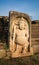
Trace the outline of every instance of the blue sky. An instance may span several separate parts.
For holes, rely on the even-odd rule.
[[[37,20],[38,19],[39,21],[39,0],[0,0],[0,16],[8,16],[9,15],[9,11],[16,11],[25,13],[29,14],[32,18],[32,20]]]

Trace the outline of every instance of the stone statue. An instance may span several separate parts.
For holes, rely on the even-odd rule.
[[[21,17],[17,24],[14,24],[13,22],[12,27],[12,35],[11,35],[13,47],[13,53],[26,53],[28,49],[29,41],[28,42],[29,36],[29,26],[27,20],[22,17]]]

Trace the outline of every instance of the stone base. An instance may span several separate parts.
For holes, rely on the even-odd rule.
[[[0,52],[0,58],[4,58],[6,55],[6,50],[5,49],[1,49]]]
[[[22,53],[12,53],[12,56],[10,57],[15,58],[20,57],[29,56],[33,55],[33,47],[32,49],[31,47],[30,52]]]
[[[35,45],[31,46],[33,47],[33,52],[35,53],[39,53],[39,45]]]

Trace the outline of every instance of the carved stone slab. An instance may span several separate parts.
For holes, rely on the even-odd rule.
[[[10,15],[9,14],[10,18],[10,48],[11,54],[13,58],[18,57],[28,56],[33,54],[33,51],[31,47],[31,21],[29,15],[26,14],[13,11],[12,11],[9,13]]]

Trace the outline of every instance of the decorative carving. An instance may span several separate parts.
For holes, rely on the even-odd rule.
[[[29,36],[29,26],[27,20],[25,20],[22,16],[17,23],[14,23],[13,21],[12,28],[12,32],[11,36],[13,47],[13,53],[26,53],[28,49],[29,41],[28,42]]]
[[[30,50],[31,52],[30,45],[30,18],[28,17],[29,16],[21,13],[20,14],[16,12],[11,12],[10,15],[10,48],[12,56],[13,57],[19,57],[24,55],[25,57],[28,52],[29,54],[30,56]]]

